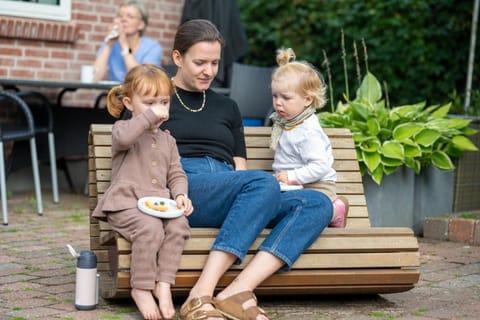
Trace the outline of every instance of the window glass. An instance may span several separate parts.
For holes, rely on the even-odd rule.
[[[69,21],[71,18],[71,0],[0,0],[0,15],[4,15],[51,20]]]

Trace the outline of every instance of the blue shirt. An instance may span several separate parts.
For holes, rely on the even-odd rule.
[[[140,45],[134,55],[135,60],[139,63],[151,63],[159,66],[161,65],[162,49],[161,45],[157,42],[147,37],[141,37]],[[123,58],[121,54],[122,49],[118,41],[116,41],[111,48],[110,55],[108,61],[108,80],[123,82],[124,79],[127,72],[126,66]],[[105,41],[98,50],[97,55],[98,56],[105,46]]]

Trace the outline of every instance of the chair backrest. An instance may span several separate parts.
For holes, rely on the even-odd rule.
[[[35,129],[33,116],[27,104],[15,93],[4,91],[0,91],[0,106],[9,106],[12,108],[16,108],[17,111],[11,111],[17,112],[18,116],[15,120],[15,123],[5,123],[0,126],[0,139],[2,142],[7,141],[12,141],[25,140],[35,136]],[[1,108],[6,113],[7,108]]]
[[[263,126],[272,110],[271,77],[274,67],[264,67],[248,65],[235,62],[232,69],[232,75],[230,89],[230,97],[237,103],[243,118],[252,119],[260,119]]]

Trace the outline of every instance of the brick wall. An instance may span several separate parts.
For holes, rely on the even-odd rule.
[[[72,18],[70,22],[61,22],[4,16],[0,16],[0,77],[9,77],[43,79],[79,80],[81,65],[90,64],[94,61],[96,52],[105,36],[108,26],[113,20],[116,15],[120,0],[72,0]],[[150,38],[157,39],[163,47],[162,63],[170,63],[170,55],[173,42],[173,38],[180,20],[184,0],[142,0],[149,10],[149,24],[145,35]],[[90,90],[79,90],[74,93],[67,93],[64,97],[64,104],[73,106],[86,107],[92,106],[97,93]],[[42,89],[44,93],[54,101],[59,89]]]

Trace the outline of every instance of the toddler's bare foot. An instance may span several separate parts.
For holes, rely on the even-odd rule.
[[[172,299],[171,291],[171,287],[169,283],[161,282],[157,282],[154,292],[155,297],[159,300],[159,306],[161,314],[165,319],[171,319],[175,316],[175,311]]]
[[[160,312],[155,302],[155,300],[150,290],[144,290],[136,288],[131,289],[131,295],[144,319],[149,320],[156,320],[161,319]]]

